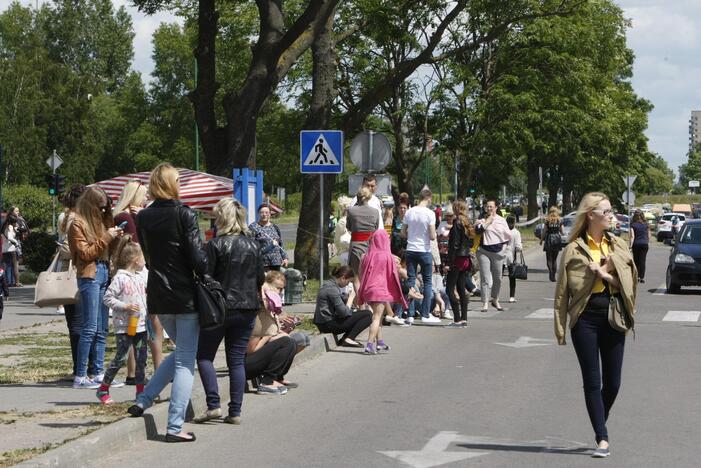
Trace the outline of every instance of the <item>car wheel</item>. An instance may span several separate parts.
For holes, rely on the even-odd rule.
[[[668,268],[666,274],[666,288],[667,292],[672,294],[680,292],[680,285],[672,282],[672,277],[671,273],[670,268]]]

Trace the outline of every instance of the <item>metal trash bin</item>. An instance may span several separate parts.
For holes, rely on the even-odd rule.
[[[291,268],[284,271],[286,282],[284,293],[284,303],[285,305],[301,303],[303,300],[303,294],[306,287],[306,277],[301,271]]]

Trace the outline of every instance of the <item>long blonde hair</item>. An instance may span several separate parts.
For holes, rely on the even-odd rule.
[[[177,200],[179,197],[179,173],[177,169],[169,163],[161,163],[154,168],[150,175],[148,192],[152,199],[171,200]]]
[[[556,223],[560,221],[560,214],[558,208],[554,206],[553,206],[548,210],[548,214],[546,218],[546,222],[549,223]]]
[[[474,239],[475,232],[474,228],[467,216],[467,204],[461,200],[457,200],[452,203],[452,210],[454,215],[460,222],[463,226],[465,234],[469,237]]]
[[[121,195],[113,211],[114,216],[126,210],[131,206],[142,206],[146,199],[147,191],[140,180],[133,179],[128,181],[127,184],[123,187]]]
[[[215,223],[217,227],[217,236],[245,234],[248,234],[249,230],[247,224],[247,220],[246,209],[236,200],[232,198],[226,198],[220,200],[213,209],[213,213],[215,217]]]
[[[94,242],[101,238],[109,228],[114,227],[114,222],[111,207],[111,200],[104,190],[96,186],[92,186],[87,188],[77,201],[75,212],[77,217],[81,218],[84,221],[86,238],[90,241]]]
[[[610,199],[604,193],[598,192],[589,192],[582,198],[578,207],[577,213],[570,236],[569,241],[571,242],[575,240],[585,233],[588,227],[588,214],[599,207],[598,206],[602,201]]]

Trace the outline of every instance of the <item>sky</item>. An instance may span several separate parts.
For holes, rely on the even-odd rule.
[[[625,15],[632,23],[628,33],[628,45],[634,52],[636,57],[632,82],[635,90],[638,95],[652,102],[655,107],[649,116],[649,126],[646,132],[651,150],[661,155],[676,172],[678,166],[686,162],[689,142],[688,126],[691,110],[701,110],[701,38],[701,0],[614,0],[623,10]],[[133,68],[141,73],[145,82],[149,82],[149,76],[153,68],[151,35],[161,22],[175,22],[177,18],[164,12],[150,17],[140,13],[125,0],[113,0],[115,6],[125,6],[132,15],[136,35],[135,39]],[[0,0],[0,10],[5,10],[11,0]],[[20,0],[23,5],[34,5],[35,0]]]

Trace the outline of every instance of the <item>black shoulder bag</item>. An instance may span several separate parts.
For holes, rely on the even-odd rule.
[[[201,329],[207,330],[216,328],[222,326],[224,322],[226,310],[226,295],[220,283],[206,273],[204,276],[193,275],[193,279],[195,287],[195,303],[199,316],[199,324]],[[180,209],[176,206],[176,220],[180,237],[182,242],[183,233],[180,215]]]

